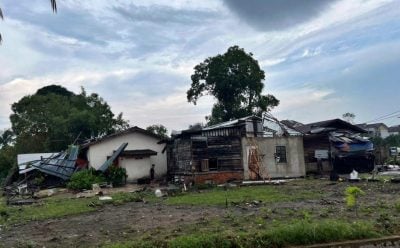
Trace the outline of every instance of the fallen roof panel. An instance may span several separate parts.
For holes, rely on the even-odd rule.
[[[105,172],[108,168],[119,155],[124,151],[128,144],[129,143],[123,143],[112,155],[112,156],[99,167],[98,171],[100,171]]]
[[[33,167],[44,173],[58,177],[63,179],[68,180],[75,171],[75,165],[76,161],[79,151],[79,146],[71,145],[67,151],[60,153],[55,156],[32,163],[32,167]]]

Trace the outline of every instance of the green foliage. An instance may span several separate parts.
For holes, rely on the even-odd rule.
[[[398,200],[394,205],[394,207],[398,214],[399,212],[400,214],[400,200]]]
[[[353,123],[356,116],[354,113],[347,112],[342,115],[342,116],[344,120],[350,123]]]
[[[155,134],[163,138],[168,138],[168,131],[166,127],[161,124],[156,124],[147,127],[146,130]]]
[[[385,138],[385,144],[390,147],[400,147],[400,135],[391,135]]]
[[[373,143],[375,147],[385,147],[385,149],[388,149],[390,147],[400,147],[400,135],[391,135],[383,139],[380,137],[372,137],[371,140]]]
[[[229,203],[233,202],[237,204],[254,201],[255,200],[265,202],[272,202],[293,201],[305,199],[313,199],[321,197],[319,193],[308,191],[301,191],[296,194],[292,194],[267,186],[257,186],[253,187],[249,186],[247,187],[231,188],[226,191],[223,189],[217,188],[199,193],[190,192],[172,197],[170,197],[165,200],[167,204],[177,205],[217,205],[224,206],[227,199]]]
[[[11,129],[7,129],[3,131],[0,136],[0,148],[7,146],[9,146],[12,142],[13,144],[14,138],[14,134]]]
[[[114,187],[115,186],[121,186],[126,184],[126,180],[127,176],[126,169],[124,168],[119,167],[115,166],[110,166],[107,170],[105,174],[106,174],[106,177],[107,181],[112,183]]]
[[[0,199],[0,225],[5,225],[9,224],[22,223],[33,220],[42,220],[89,212],[94,211],[107,204],[111,204],[118,205],[129,202],[135,202],[142,201],[143,196],[137,193],[133,193],[120,192],[111,195],[112,199],[111,201],[99,201],[97,197],[89,198],[65,198],[65,196],[58,195],[43,199],[37,204],[17,207],[5,205],[5,200]]]
[[[392,165],[400,165],[400,159],[395,158],[391,157],[392,158],[388,158],[385,162],[385,164]]]
[[[216,248],[223,247],[241,247],[245,248],[249,247],[282,247],[298,245],[307,245],[337,241],[371,238],[381,237],[381,234],[375,231],[373,225],[368,222],[355,222],[351,223],[343,221],[332,220],[316,221],[311,221],[296,220],[291,223],[278,225],[267,230],[262,229],[257,231],[240,234],[223,233],[199,232],[192,234],[180,236],[167,240],[141,240],[132,242],[118,243],[107,246],[111,248],[134,247],[173,247],[177,248],[204,247]]]
[[[363,191],[359,188],[355,186],[350,186],[346,188],[345,193],[346,199],[346,203],[347,207],[352,208],[357,207],[357,200],[360,196],[365,195],[365,192]]]
[[[115,117],[107,103],[95,93],[87,95],[83,88],[81,94],[77,95],[60,86],[52,85],[38,90],[36,94],[25,96],[17,102],[12,104],[12,112],[10,119],[12,125],[12,129],[16,136],[16,145],[18,153],[45,152],[51,152],[63,150],[76,139],[79,133],[81,140],[104,135],[126,128],[128,124],[122,118],[122,113]]]
[[[92,170],[93,169],[90,169],[86,170],[78,171],[71,176],[70,180],[66,186],[70,189],[77,190],[90,189],[92,188],[92,184],[104,182],[107,180],[101,175],[96,175],[96,171]]]
[[[217,100],[213,107],[211,116],[206,117],[208,125],[252,115],[260,115],[265,112],[278,105],[279,101],[272,95],[262,95],[262,91],[264,87],[263,81],[265,78],[265,73],[260,67],[257,60],[253,58],[251,53],[246,53],[243,49],[236,46],[231,46],[225,54],[208,58],[201,63],[195,66],[194,73],[191,77],[192,82],[191,87],[187,92],[187,97],[188,101],[196,104],[199,98],[206,94],[214,96]]]
[[[0,183],[8,174],[8,173],[13,166],[16,166],[17,162],[16,160],[17,154],[14,146],[5,146],[0,149]]]
[[[268,246],[268,244],[274,247],[279,247],[291,245],[309,245],[317,243],[323,243],[337,241],[356,239],[371,238],[380,236],[374,229],[372,224],[365,222],[356,222],[350,223],[342,221],[328,220],[322,221],[296,221],[292,224],[288,225],[281,225],[262,235],[258,238],[261,242]]]

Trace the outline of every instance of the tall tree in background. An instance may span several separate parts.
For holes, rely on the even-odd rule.
[[[122,118],[122,112],[116,118],[107,103],[95,93],[87,95],[83,88],[81,93],[77,95],[60,86],[52,85],[40,89],[33,95],[29,95],[24,97],[12,105],[12,114],[10,118],[12,125],[12,129],[16,137],[16,148],[18,153],[59,151],[63,150],[77,138],[80,133],[80,139],[87,139],[102,136],[128,127],[128,123]]]
[[[168,138],[168,131],[166,127],[161,124],[157,124],[146,127],[146,130],[151,132],[163,138]]]
[[[194,67],[194,73],[191,77],[192,82],[191,87],[187,92],[187,97],[188,101],[196,104],[199,98],[205,95],[213,95],[217,100],[213,107],[211,115],[206,117],[209,125],[242,117],[252,115],[256,115],[261,116],[263,112],[268,111],[279,104],[279,100],[272,95],[263,95],[262,92],[264,85],[265,73],[260,67],[257,60],[254,59],[252,53],[247,53],[241,48],[234,46],[229,48],[225,54],[208,58]]]
[[[51,5],[53,12],[57,13],[55,12],[57,12],[57,7],[56,0],[50,0]],[[0,9],[0,19],[3,20],[4,18],[3,12],[1,8]],[[0,32],[0,45],[2,42],[2,36]]]
[[[348,113],[343,114],[342,116],[345,121],[350,123],[353,124],[354,124],[354,120],[356,116],[354,113],[346,112]]]
[[[12,143],[13,143],[14,139],[14,133],[9,129],[5,129],[0,135],[0,148],[8,146]]]

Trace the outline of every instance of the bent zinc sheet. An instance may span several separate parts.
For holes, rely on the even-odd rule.
[[[55,156],[42,160],[32,164],[31,166],[44,173],[58,177],[67,181],[75,171],[75,165],[79,151],[79,146],[71,145],[67,151],[59,153]]]
[[[105,172],[108,168],[120,154],[124,151],[128,144],[129,143],[124,143],[115,151],[114,152],[110,158],[99,167],[98,171]]]

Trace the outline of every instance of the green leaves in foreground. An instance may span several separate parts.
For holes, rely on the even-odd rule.
[[[213,233],[199,233],[181,236],[171,240],[138,241],[116,244],[109,246],[114,248],[131,247],[161,247],[184,248],[201,247],[214,248],[227,247],[225,248],[236,247],[283,247],[295,245],[307,245],[339,241],[369,238],[375,238],[382,235],[375,231],[372,224],[368,222],[355,222],[351,223],[342,221],[331,220],[308,222],[310,221],[301,220],[288,224],[282,224],[276,227],[270,229],[236,235],[221,233],[217,234]]]

